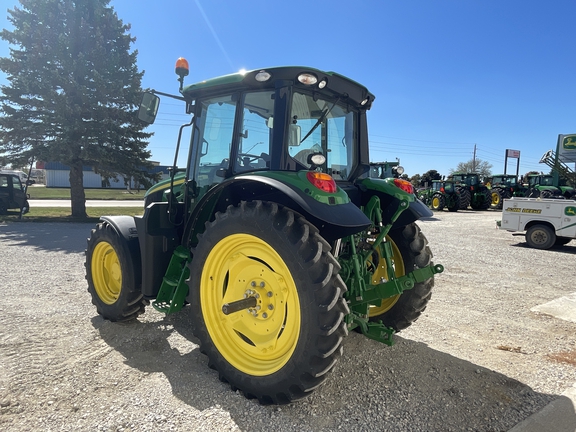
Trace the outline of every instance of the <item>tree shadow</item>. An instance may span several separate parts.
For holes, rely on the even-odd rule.
[[[396,336],[396,345],[389,347],[352,332],[344,343],[344,354],[325,383],[304,400],[282,406],[263,406],[254,400],[247,400],[241,393],[231,391],[229,385],[219,381],[217,373],[207,367],[207,358],[198,350],[198,341],[191,332],[190,308],[185,308],[180,312],[157,322],[134,322],[126,324],[115,324],[98,317],[93,318],[92,323],[107,344],[124,356],[127,365],[143,372],[163,374],[170,383],[173,395],[185,403],[199,410],[206,410],[217,405],[228,413],[241,430],[253,428],[255,417],[263,429],[276,429],[276,424],[291,424],[294,430],[405,430],[408,424],[425,425],[428,431],[457,430],[506,431],[542,408],[559,396],[536,392],[525,384],[502,374],[430,348],[426,344],[412,341]],[[576,427],[576,414],[572,405],[568,421]],[[169,342],[175,338],[184,338],[177,344]]]
[[[38,250],[51,251],[61,251],[67,253],[78,253],[83,252],[86,248],[86,242],[93,225],[86,223],[62,223],[53,222],[49,223],[18,223],[0,224],[0,237],[6,246],[31,246]]]

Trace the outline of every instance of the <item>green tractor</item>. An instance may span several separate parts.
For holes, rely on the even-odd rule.
[[[555,181],[554,176],[547,174],[532,174],[527,176],[527,186],[528,190],[526,196],[532,198],[548,198],[561,199],[572,196],[574,189],[566,185],[562,179]]]
[[[372,178],[377,178],[384,179],[393,177],[394,178],[399,178],[404,172],[404,168],[398,164],[400,162],[371,162],[369,176]]]
[[[552,176],[558,184],[556,185],[561,191],[562,196],[567,199],[576,199],[576,172],[568,165],[559,158],[553,150],[549,150],[541,158],[540,163],[544,163],[552,169]]]
[[[499,174],[492,177],[491,182],[491,203],[490,207],[493,209],[502,209],[503,204],[503,200],[513,197],[523,197],[526,193],[526,188],[519,182],[516,175]]]
[[[159,312],[173,314],[186,306],[191,318],[192,329],[209,364],[230,387],[263,404],[285,404],[307,396],[325,380],[342,353],[342,340],[353,329],[376,341],[393,344],[393,334],[411,325],[421,314],[430,299],[435,275],[444,269],[434,262],[427,241],[415,221],[433,213],[415,198],[412,185],[406,180],[370,178],[367,112],[375,98],[365,87],[337,73],[302,67],[276,67],[229,75],[183,86],[189,63],[180,58],[175,66],[180,82],[180,96],[152,91],[143,95],[138,117],[149,124],[155,120],[160,101],[158,94],[182,101],[192,120],[180,128],[171,177],[146,192],[143,216],[103,216],[87,240],[86,263],[88,290],[98,313],[110,321],[134,321],[149,303]],[[186,167],[176,167],[185,128],[191,132]]]
[[[436,211],[441,211],[446,207],[451,213],[460,210],[460,196],[456,189],[455,183],[453,181],[445,180],[433,180],[431,188],[424,189],[418,192],[418,196],[427,206]]]
[[[451,174],[451,180],[455,182],[457,191],[459,192],[460,198],[460,209],[467,209],[469,206],[476,210],[485,210],[489,208],[492,201],[492,197],[489,189],[480,182],[478,173],[471,173],[457,172]]]

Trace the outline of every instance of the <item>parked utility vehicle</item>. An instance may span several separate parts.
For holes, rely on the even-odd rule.
[[[142,313],[149,299],[155,309],[167,313],[177,312],[188,302],[194,333],[200,341],[200,349],[224,382],[263,403],[285,404],[310,394],[327,376],[342,353],[342,340],[352,328],[371,338],[391,345],[393,333],[409,326],[419,317],[430,299],[435,274],[443,270],[441,265],[432,263],[432,254],[415,220],[433,213],[415,197],[411,183],[404,180],[371,178],[366,114],[375,97],[365,87],[339,74],[305,67],[279,67],[234,74],[183,86],[189,64],[179,58],[176,68],[180,83],[180,97],[158,92],[144,94],[139,113],[140,119],[153,123],[159,104],[159,94],[181,100],[192,120],[180,128],[171,178],[147,191],[143,217],[105,216],[89,237],[86,258],[88,289],[99,314],[112,321],[132,320]],[[189,129],[191,137],[186,168],[176,167],[183,131]]]
[[[576,201],[572,200],[521,198],[504,199],[502,218],[498,227],[513,232],[525,232],[526,241],[530,247],[541,249],[548,249],[556,245],[564,245],[576,238]]]
[[[17,174],[5,173],[0,173],[0,215],[6,214],[9,209],[19,209],[22,215],[29,211],[29,205],[28,201],[29,197],[26,193],[25,187],[20,180],[20,178]]]

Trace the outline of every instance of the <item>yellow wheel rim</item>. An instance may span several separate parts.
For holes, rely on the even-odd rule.
[[[494,192],[493,194],[492,192],[492,205],[498,205],[500,202],[500,195],[498,193]]]
[[[265,376],[280,370],[291,358],[298,342],[301,325],[300,303],[295,283],[285,262],[273,248],[260,238],[246,234],[234,234],[219,241],[208,255],[203,268],[200,285],[200,298],[202,314],[209,334],[214,344],[222,356],[236,369],[253,376]],[[240,300],[245,297],[257,297],[257,306],[226,315],[222,311],[222,305]]]
[[[387,236],[387,241],[391,243],[393,253],[392,260],[395,276],[397,277],[405,275],[405,268],[403,259],[399,249],[391,238]],[[381,315],[391,309],[401,296],[401,294],[385,299],[383,299],[380,306],[370,306],[369,313],[369,317]],[[381,278],[388,279],[386,261],[380,257],[380,252],[378,249],[379,260],[378,267],[373,276],[372,284],[376,284],[381,283]]]
[[[432,201],[432,204],[433,208],[438,208],[440,203],[440,201],[438,197],[434,197]]]
[[[118,299],[121,291],[122,283],[122,279],[121,268],[117,253],[110,243],[101,240],[94,249],[91,262],[91,275],[96,293],[102,302],[109,305],[114,304]]]

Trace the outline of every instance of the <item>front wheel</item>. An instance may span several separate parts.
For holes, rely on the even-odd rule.
[[[129,249],[125,239],[117,234],[115,230],[107,223],[103,222],[98,224],[91,232],[86,251],[86,278],[88,282],[88,291],[92,297],[92,303],[97,307],[97,312],[105,318],[112,321],[127,321],[135,319],[138,315],[144,312],[147,303],[141,292],[141,274],[139,264],[139,256],[135,256]]]
[[[493,209],[502,209],[503,201],[503,197],[502,190],[500,189],[492,189],[491,194],[491,203],[490,207]]]
[[[415,284],[413,288],[405,291],[403,293],[387,299],[383,299],[379,307],[375,306],[370,308],[369,315],[371,321],[381,321],[387,326],[399,331],[408,327],[417,320],[425,309],[431,297],[431,291],[435,281],[432,277],[421,282]],[[393,254],[392,260],[396,277],[402,276],[415,269],[425,267],[431,264],[432,253],[428,246],[427,240],[416,223],[412,223],[400,229],[391,230],[386,240],[391,242]],[[387,274],[385,259],[380,259],[378,272],[373,283],[377,283],[378,276]]]
[[[530,247],[538,249],[549,249],[554,245],[556,241],[556,237],[555,233],[553,229],[546,225],[537,224],[532,226],[527,230],[526,237],[526,241]]]
[[[436,211],[442,211],[445,206],[445,197],[441,194],[438,193],[433,195],[431,203],[431,208]]]
[[[285,404],[305,396],[323,382],[341,354],[341,344],[347,333],[344,317],[349,311],[342,297],[347,288],[338,274],[340,266],[330,252],[330,246],[319,234],[316,228],[300,216],[275,204],[256,201],[241,203],[238,207],[231,206],[223,213],[216,214],[215,220],[207,225],[192,253],[188,300],[191,306],[194,332],[200,341],[201,352],[208,356],[210,367],[218,371],[221,380],[230,384],[233,390],[239,389],[248,398],[256,397],[263,404]]]

